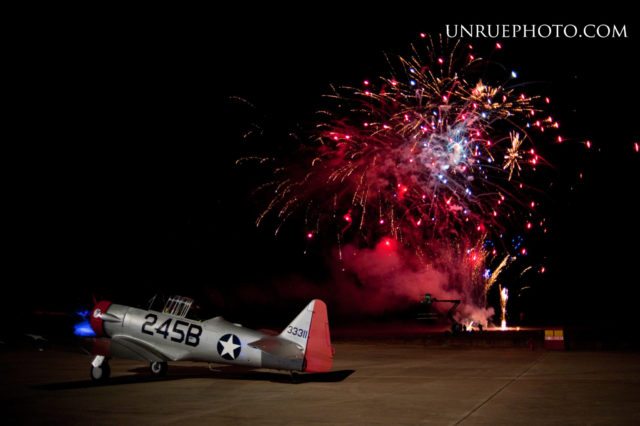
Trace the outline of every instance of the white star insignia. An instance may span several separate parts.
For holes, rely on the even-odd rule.
[[[241,346],[234,343],[233,342],[233,335],[229,335],[228,340],[225,342],[224,340],[220,340],[220,344],[222,344],[223,348],[223,350],[220,355],[223,356],[227,354],[233,359],[235,359],[235,350]]]

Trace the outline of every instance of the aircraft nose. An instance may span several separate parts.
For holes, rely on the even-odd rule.
[[[108,301],[98,301],[91,312],[89,321],[91,326],[97,337],[101,337],[106,335],[104,328],[103,316],[108,310],[112,303]]]

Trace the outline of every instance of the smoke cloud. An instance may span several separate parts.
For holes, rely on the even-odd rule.
[[[271,286],[243,286],[237,295],[242,303],[254,305],[278,304],[307,301],[312,298],[321,298],[327,302],[333,314],[345,318],[359,318],[406,312],[417,305],[425,293],[430,293],[434,298],[462,300],[455,316],[456,320],[463,322],[473,321],[485,325],[494,314],[493,308],[485,309],[483,285],[472,281],[469,266],[464,257],[457,258],[452,251],[442,250],[438,256],[434,256],[437,262],[419,262],[392,239],[383,240],[374,248],[360,248],[352,244],[344,246],[339,254],[337,250],[327,263],[331,269],[330,279],[315,282],[299,277],[291,277],[275,280]],[[445,312],[451,306],[444,304],[434,306]]]

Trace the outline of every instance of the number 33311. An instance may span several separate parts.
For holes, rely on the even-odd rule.
[[[308,337],[308,331],[297,327],[288,326],[286,332],[294,336],[301,337],[305,339]]]

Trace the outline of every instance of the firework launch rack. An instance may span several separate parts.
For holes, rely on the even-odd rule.
[[[420,309],[417,315],[417,320],[430,321],[435,321],[442,316],[446,317],[451,324],[451,331],[454,333],[459,332],[463,330],[463,325],[456,321],[454,315],[461,301],[456,299],[439,299],[435,298],[429,293],[425,293],[420,303]],[[444,315],[433,309],[433,303],[449,303],[452,305]]]

